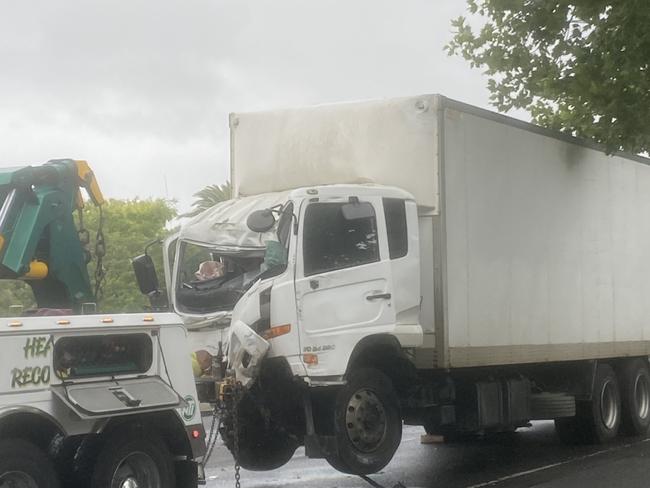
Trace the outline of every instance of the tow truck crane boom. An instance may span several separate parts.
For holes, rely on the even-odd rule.
[[[7,168],[0,168],[0,279],[24,279],[32,288],[38,308],[66,308],[79,311],[83,303],[96,301],[87,270],[87,253],[73,218],[74,211],[82,209],[84,204],[80,189],[84,188],[95,205],[100,206],[105,202],[93,173],[86,161],[61,159],[49,161],[43,165]]]

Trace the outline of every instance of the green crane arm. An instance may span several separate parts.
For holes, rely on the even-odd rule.
[[[41,166],[0,168],[0,279],[24,279],[31,285],[38,308],[68,308],[79,311],[83,303],[95,301],[87,269],[86,254],[74,222],[73,212],[84,207],[80,189],[84,187],[95,205],[102,205],[104,200],[93,174],[85,161],[62,159],[52,160]]]

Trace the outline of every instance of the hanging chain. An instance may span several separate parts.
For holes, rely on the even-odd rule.
[[[241,488],[240,478],[239,449],[239,403],[241,398],[242,382],[236,381],[234,388],[233,420],[234,442],[235,473],[235,488]]]
[[[99,302],[103,283],[106,275],[106,271],[103,265],[103,259],[106,254],[106,245],[103,230],[104,219],[103,208],[99,205],[98,210],[99,214],[98,227],[95,239],[95,250],[96,266],[94,276],[95,283],[94,290],[95,303]],[[85,228],[83,208],[78,209],[78,219],[79,223],[78,236],[83,251],[85,264],[89,264],[92,260],[92,254],[90,250],[90,232]]]
[[[95,288],[94,293],[96,302],[99,302],[103,283],[106,275],[106,271],[103,265],[103,259],[106,253],[106,245],[103,230],[104,218],[103,209],[100,205],[98,208],[99,212],[99,217],[97,233],[96,232],[95,249],[96,264],[95,273]]]
[[[89,232],[85,227],[84,222],[84,218],[83,209],[79,208],[78,211],[78,219],[79,223],[78,236],[82,249],[84,256],[84,261],[86,265],[90,262],[92,258],[89,248],[90,240],[90,236]]]

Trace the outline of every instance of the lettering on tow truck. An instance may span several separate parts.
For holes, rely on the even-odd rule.
[[[39,337],[35,337],[27,338],[26,343],[23,349],[24,353],[26,359],[30,358],[39,357],[46,357],[53,345],[53,336],[41,336]]]
[[[36,386],[49,384],[51,376],[51,368],[48,364],[43,366],[36,366],[14,367],[11,371],[11,388],[18,388],[30,385]],[[40,358],[47,357],[53,346],[54,341],[52,336],[38,336],[36,337],[28,337],[23,348],[25,359]]]

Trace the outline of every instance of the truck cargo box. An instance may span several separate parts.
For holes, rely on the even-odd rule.
[[[375,183],[400,187],[413,194],[420,208],[421,276],[423,300],[420,321],[426,332],[425,347],[416,354],[416,364],[423,368],[480,366],[628,356],[650,354],[650,169],[647,158],[621,154],[610,156],[593,144],[433,94],[410,98],[323,106],[314,108],[231,115],[232,181],[236,194],[243,196],[327,183]]]

